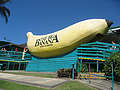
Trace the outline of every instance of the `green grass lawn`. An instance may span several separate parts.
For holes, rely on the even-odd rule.
[[[21,75],[25,75],[32,76],[43,77],[50,78],[54,78],[57,77],[53,74],[40,73],[36,73],[26,72],[2,72],[5,73],[14,74]]]
[[[69,81],[71,82],[66,82],[66,83],[60,86],[58,86],[54,89],[50,89],[53,90],[97,90],[97,89],[90,87],[88,87],[88,86],[81,83],[77,81]]]
[[[25,85],[17,84],[18,83],[8,81],[0,80],[0,88],[4,90],[47,90],[47,89],[35,87]]]
[[[67,82],[62,85],[58,86],[55,88],[51,89],[41,88],[24,85],[18,84],[17,83],[8,81],[0,80],[0,88],[6,90],[97,90],[94,88],[88,87],[88,86],[81,83],[77,81],[73,81]]]

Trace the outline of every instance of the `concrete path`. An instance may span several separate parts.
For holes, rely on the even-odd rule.
[[[46,78],[31,76],[17,75],[14,74],[0,73],[0,79],[3,80],[13,81],[19,83],[26,85],[36,86],[39,87],[52,88],[63,83],[69,81],[67,80],[52,78]]]
[[[112,81],[110,80],[91,80],[91,81],[90,85],[88,82],[88,80],[76,80],[79,81],[82,83],[87,84],[89,85],[94,87],[98,89],[99,90],[113,90],[111,89],[112,85]],[[120,84],[116,83],[114,83],[114,90],[120,90]]]
[[[3,80],[13,81],[19,83],[26,85],[35,86],[39,87],[52,88],[56,86],[64,83],[65,82],[69,81],[69,78],[68,80],[66,79],[67,80],[62,79],[50,78],[46,78],[31,76],[18,75],[5,73],[0,73],[0,79]],[[75,80],[85,84],[92,86],[98,89],[99,90],[111,90],[112,84],[111,80],[91,80],[91,82],[89,85],[88,80],[81,79],[83,80]],[[114,90],[120,90],[120,84],[114,83]]]

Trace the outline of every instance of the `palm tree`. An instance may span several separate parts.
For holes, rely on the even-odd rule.
[[[5,18],[6,24],[8,22],[8,18],[10,15],[10,10],[3,5],[10,1],[11,0],[0,0],[0,15]]]

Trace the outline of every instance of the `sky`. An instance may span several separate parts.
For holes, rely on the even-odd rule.
[[[11,0],[11,2],[5,5],[6,7],[10,9],[11,13],[8,23],[6,24],[4,19],[1,16],[0,19],[0,41],[5,40],[2,38],[6,37],[7,41],[13,42],[13,43],[17,44],[21,44],[27,42],[26,32],[32,32],[33,34],[40,35],[48,34],[62,29],[66,27],[86,19],[107,19],[112,21],[115,23],[111,26],[120,26],[120,0]]]

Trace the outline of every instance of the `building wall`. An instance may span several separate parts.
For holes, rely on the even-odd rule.
[[[76,53],[77,55],[76,51],[78,50],[75,50],[70,53],[60,57],[50,58],[43,59],[34,57],[32,57],[32,59],[28,64],[26,68],[26,71],[37,72],[55,72],[60,69],[63,68],[72,68],[72,64],[75,64],[77,61],[77,57]]]

